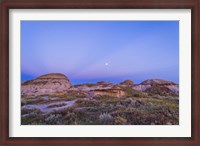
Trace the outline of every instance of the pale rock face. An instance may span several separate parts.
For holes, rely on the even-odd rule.
[[[179,91],[179,85],[167,85],[166,87],[172,91],[178,93]]]
[[[91,91],[99,89],[109,89],[113,88],[113,85],[107,84],[109,85],[104,86],[106,85],[96,84],[92,86],[88,86],[83,84],[84,85],[79,85],[74,87],[73,90],[80,91]]]
[[[94,92],[94,95],[105,95],[109,96],[118,97],[118,98],[122,97],[126,95],[124,91],[120,89],[98,89],[100,90],[96,90],[92,91]]]
[[[177,93],[179,92],[179,85],[174,83],[170,81],[163,80],[157,79],[148,79],[150,80],[146,80],[141,83],[142,84],[135,85],[132,87],[133,89],[141,91],[145,91],[150,88],[153,87],[157,86],[161,87],[165,87],[169,89],[171,91]]]
[[[149,87],[150,89],[151,85],[137,85],[133,87],[132,88],[139,91],[146,91]]]
[[[51,73],[53,74],[49,74],[41,76],[33,80],[24,82],[21,87],[21,92],[23,96],[31,96],[48,95],[61,94],[65,94],[67,91],[71,86],[71,84],[69,80],[65,75],[61,74]]]
[[[146,80],[141,83],[143,85],[155,85],[153,84],[160,85],[174,85],[176,84],[170,81],[163,80],[159,79],[148,79],[150,80]]]

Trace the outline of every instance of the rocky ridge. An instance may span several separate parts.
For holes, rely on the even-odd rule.
[[[32,96],[47,95],[62,94],[66,94],[67,90],[71,87],[71,84],[69,80],[65,75],[57,73],[53,73],[49,74],[43,75],[33,80],[27,81],[23,83],[22,82],[21,91],[22,96]]]
[[[146,80],[144,81],[140,84],[133,86],[133,89],[141,91],[144,91],[160,95],[164,95],[165,96],[167,95],[178,96],[179,90],[179,85],[174,83],[170,81],[163,80],[157,79],[149,79],[151,80]]]
[[[53,74],[49,74],[43,75],[33,80],[27,81],[23,83],[22,84],[22,96],[29,96],[50,95],[63,95],[70,91],[82,92],[88,96],[87,94],[92,95],[90,96],[101,95],[108,95],[118,97],[126,96],[126,93],[124,92],[124,88],[128,87],[138,91],[140,91],[166,96],[178,96],[179,89],[179,85],[174,83],[170,81],[155,79],[146,80],[139,84],[134,84],[134,82],[130,80],[126,80],[118,84],[114,84],[105,82],[104,81],[98,82],[95,84],[86,84],[76,85],[72,86],[69,80],[65,75],[56,73],[51,73]]]

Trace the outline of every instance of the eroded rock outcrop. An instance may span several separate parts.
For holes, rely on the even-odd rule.
[[[115,97],[119,97],[117,98],[123,97],[127,94],[119,87],[114,86],[113,88],[109,89],[97,89],[93,91],[94,95],[105,95]]]
[[[120,85],[127,86],[133,86],[134,84],[135,83],[131,80],[126,80],[122,82],[121,81]]]
[[[26,97],[31,96],[53,95],[63,95],[67,94],[67,92],[71,91],[79,93],[97,95],[106,95],[118,97],[122,97],[126,95],[124,91],[124,89],[129,88],[140,91],[148,92],[150,94],[154,95],[154,94],[166,96],[178,96],[179,92],[179,85],[170,81],[155,79],[146,80],[139,84],[134,84],[134,82],[130,80],[126,80],[122,82],[119,84],[115,84],[109,83],[102,81],[103,82],[98,82],[95,84],[91,84],[87,83],[87,84],[76,85],[72,86],[69,80],[64,74],[56,73],[53,73],[49,74],[43,75],[33,80],[27,81],[23,83],[22,82],[21,91],[21,95]]]
[[[146,80],[141,83],[141,85],[153,85],[151,86],[156,85],[176,85],[176,84],[170,81],[158,79],[148,79],[150,80]]]
[[[159,79],[149,79],[151,80],[146,80],[141,83],[141,84],[133,86],[133,89],[141,91],[144,91],[155,94],[167,96],[178,96],[179,89],[179,85],[173,82]]]
[[[66,94],[67,90],[71,87],[71,84],[69,80],[65,75],[58,73],[53,73],[49,74],[43,75],[33,80],[27,81],[23,83],[22,82],[21,91],[22,96],[31,96],[48,95],[59,95]]]

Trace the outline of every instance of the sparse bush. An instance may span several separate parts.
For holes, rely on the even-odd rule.
[[[32,125],[46,125],[46,123],[44,121],[40,120],[39,121],[35,121],[29,124]]]
[[[27,104],[27,101],[24,99],[22,99],[21,102],[21,106],[23,106]]]
[[[129,98],[125,100],[126,106],[130,105],[132,105],[130,106],[135,105],[135,100],[131,99],[133,98]]]
[[[105,125],[114,123],[113,122],[113,118],[110,114],[106,113],[101,114],[99,116],[99,120],[100,124],[104,124]]]
[[[92,98],[85,98],[88,94],[87,92],[67,91],[70,92],[63,96],[56,96],[52,95],[47,98],[42,97],[32,98],[22,98],[22,105],[37,104],[45,104],[51,107],[58,107],[66,105],[64,104],[57,104],[52,106],[52,102],[61,101],[65,102],[70,100],[77,99],[74,105],[66,108],[60,109],[59,108],[55,110],[50,113],[44,113],[37,109],[25,109],[25,106],[21,108],[21,120],[22,125],[59,125],[63,124],[70,125],[146,125],[153,124],[158,125],[175,124],[179,124],[179,99],[169,95],[165,96],[161,96],[154,94],[150,92],[145,92],[137,91],[131,88],[126,87],[122,89],[127,93],[127,97],[118,98],[110,96],[104,95],[99,95]]]
[[[27,114],[36,115],[40,113],[40,110],[38,109],[25,109],[25,108],[21,110],[21,115]]]
[[[75,112],[73,110],[69,109],[70,110],[64,111],[66,112],[63,118],[62,117],[63,123],[63,124],[68,125],[77,125],[76,117],[77,117]]]
[[[130,87],[126,87],[122,90],[124,90],[130,98],[130,96],[133,97],[145,97],[145,95],[141,92],[143,91],[138,91],[134,89],[133,89]]]
[[[118,116],[114,118],[114,121],[116,125],[123,125],[127,124],[127,120],[124,118],[120,116]]]
[[[50,114],[46,119],[45,117],[45,122],[50,125],[57,124],[61,123],[60,122],[60,118],[63,116],[60,114]]]
[[[84,99],[80,99],[76,101],[76,105],[80,107],[87,107],[94,106],[98,106],[99,102],[95,100],[88,100]]]
[[[134,93],[134,97],[140,97],[140,94],[138,93]]]
[[[23,108],[21,111],[21,124],[24,125],[30,125],[32,123],[37,123],[37,120],[42,116],[40,115],[41,113],[40,109],[27,109]]]
[[[145,105],[146,104],[142,101],[138,100],[136,100],[135,105],[136,108],[138,108]]]

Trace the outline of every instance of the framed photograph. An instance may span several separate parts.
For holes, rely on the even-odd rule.
[[[158,1],[143,1],[134,0],[124,1],[120,0],[114,1],[99,0],[95,1],[89,0],[84,1],[80,0],[74,1],[70,0],[62,1],[36,1],[6,0],[1,2],[1,84],[1,145],[28,145],[32,144],[37,145],[161,145],[200,146],[199,135],[200,130],[199,111],[199,10],[199,0],[170,1],[166,0]]]

